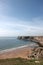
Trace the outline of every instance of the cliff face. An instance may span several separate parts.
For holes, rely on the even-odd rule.
[[[31,55],[29,56],[28,57],[36,59],[38,59],[42,58],[43,60],[43,47],[36,47],[38,48],[34,48],[32,51]]]
[[[43,47],[43,36],[21,36],[19,37],[18,38],[18,39],[25,40],[29,40],[37,43],[38,45]]]
[[[27,40],[31,37],[27,36],[18,36],[18,39],[25,40]]]
[[[18,37],[18,39],[25,40],[29,40],[35,42],[40,46],[38,47],[33,49],[33,51],[31,55],[27,57],[30,57],[31,59],[31,57],[36,59],[41,58],[43,58],[43,36],[20,36],[22,37]]]
[[[38,44],[43,47],[43,36],[37,36],[33,38],[35,39],[35,40],[39,42]]]

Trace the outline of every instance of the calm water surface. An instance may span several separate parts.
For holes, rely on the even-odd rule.
[[[21,40],[20,40],[15,37],[0,37],[0,50],[11,49],[9,48],[14,48],[26,45],[36,44],[32,42],[31,41]]]

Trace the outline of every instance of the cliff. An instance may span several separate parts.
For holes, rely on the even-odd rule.
[[[29,40],[33,42],[35,42],[41,47],[43,47],[43,36],[22,36],[18,37],[18,39],[23,40]]]
[[[35,47],[32,51],[32,54],[29,56],[28,57],[37,59],[42,58],[43,58],[43,36],[20,36],[22,37],[18,37],[18,39],[23,40],[29,40],[38,44],[40,46],[36,48]]]

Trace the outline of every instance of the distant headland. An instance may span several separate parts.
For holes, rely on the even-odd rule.
[[[36,42],[39,46],[43,47],[43,36],[18,36],[18,39],[23,40],[29,40],[33,42]]]

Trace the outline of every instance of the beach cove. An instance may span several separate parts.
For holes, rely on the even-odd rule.
[[[17,58],[17,57],[28,58],[28,55],[31,54],[31,50],[33,47],[37,46],[36,44],[30,41],[27,41],[25,40],[23,41],[23,40],[19,40],[16,38],[13,37],[13,38],[12,37],[10,38],[9,36],[8,38],[0,38],[0,42],[2,44],[0,47],[3,46],[2,49],[0,49],[0,59],[6,59],[6,58]],[[6,45],[4,45],[5,43]],[[13,44],[11,45],[11,44]],[[7,47],[7,46],[9,46]],[[7,45],[8,44],[8,45]],[[16,44],[16,45],[15,45]],[[4,45],[4,46],[3,45]],[[4,47],[5,46],[5,47]],[[12,47],[11,47],[12,46]],[[9,48],[8,48],[9,47]],[[6,49],[5,49],[6,48]]]

